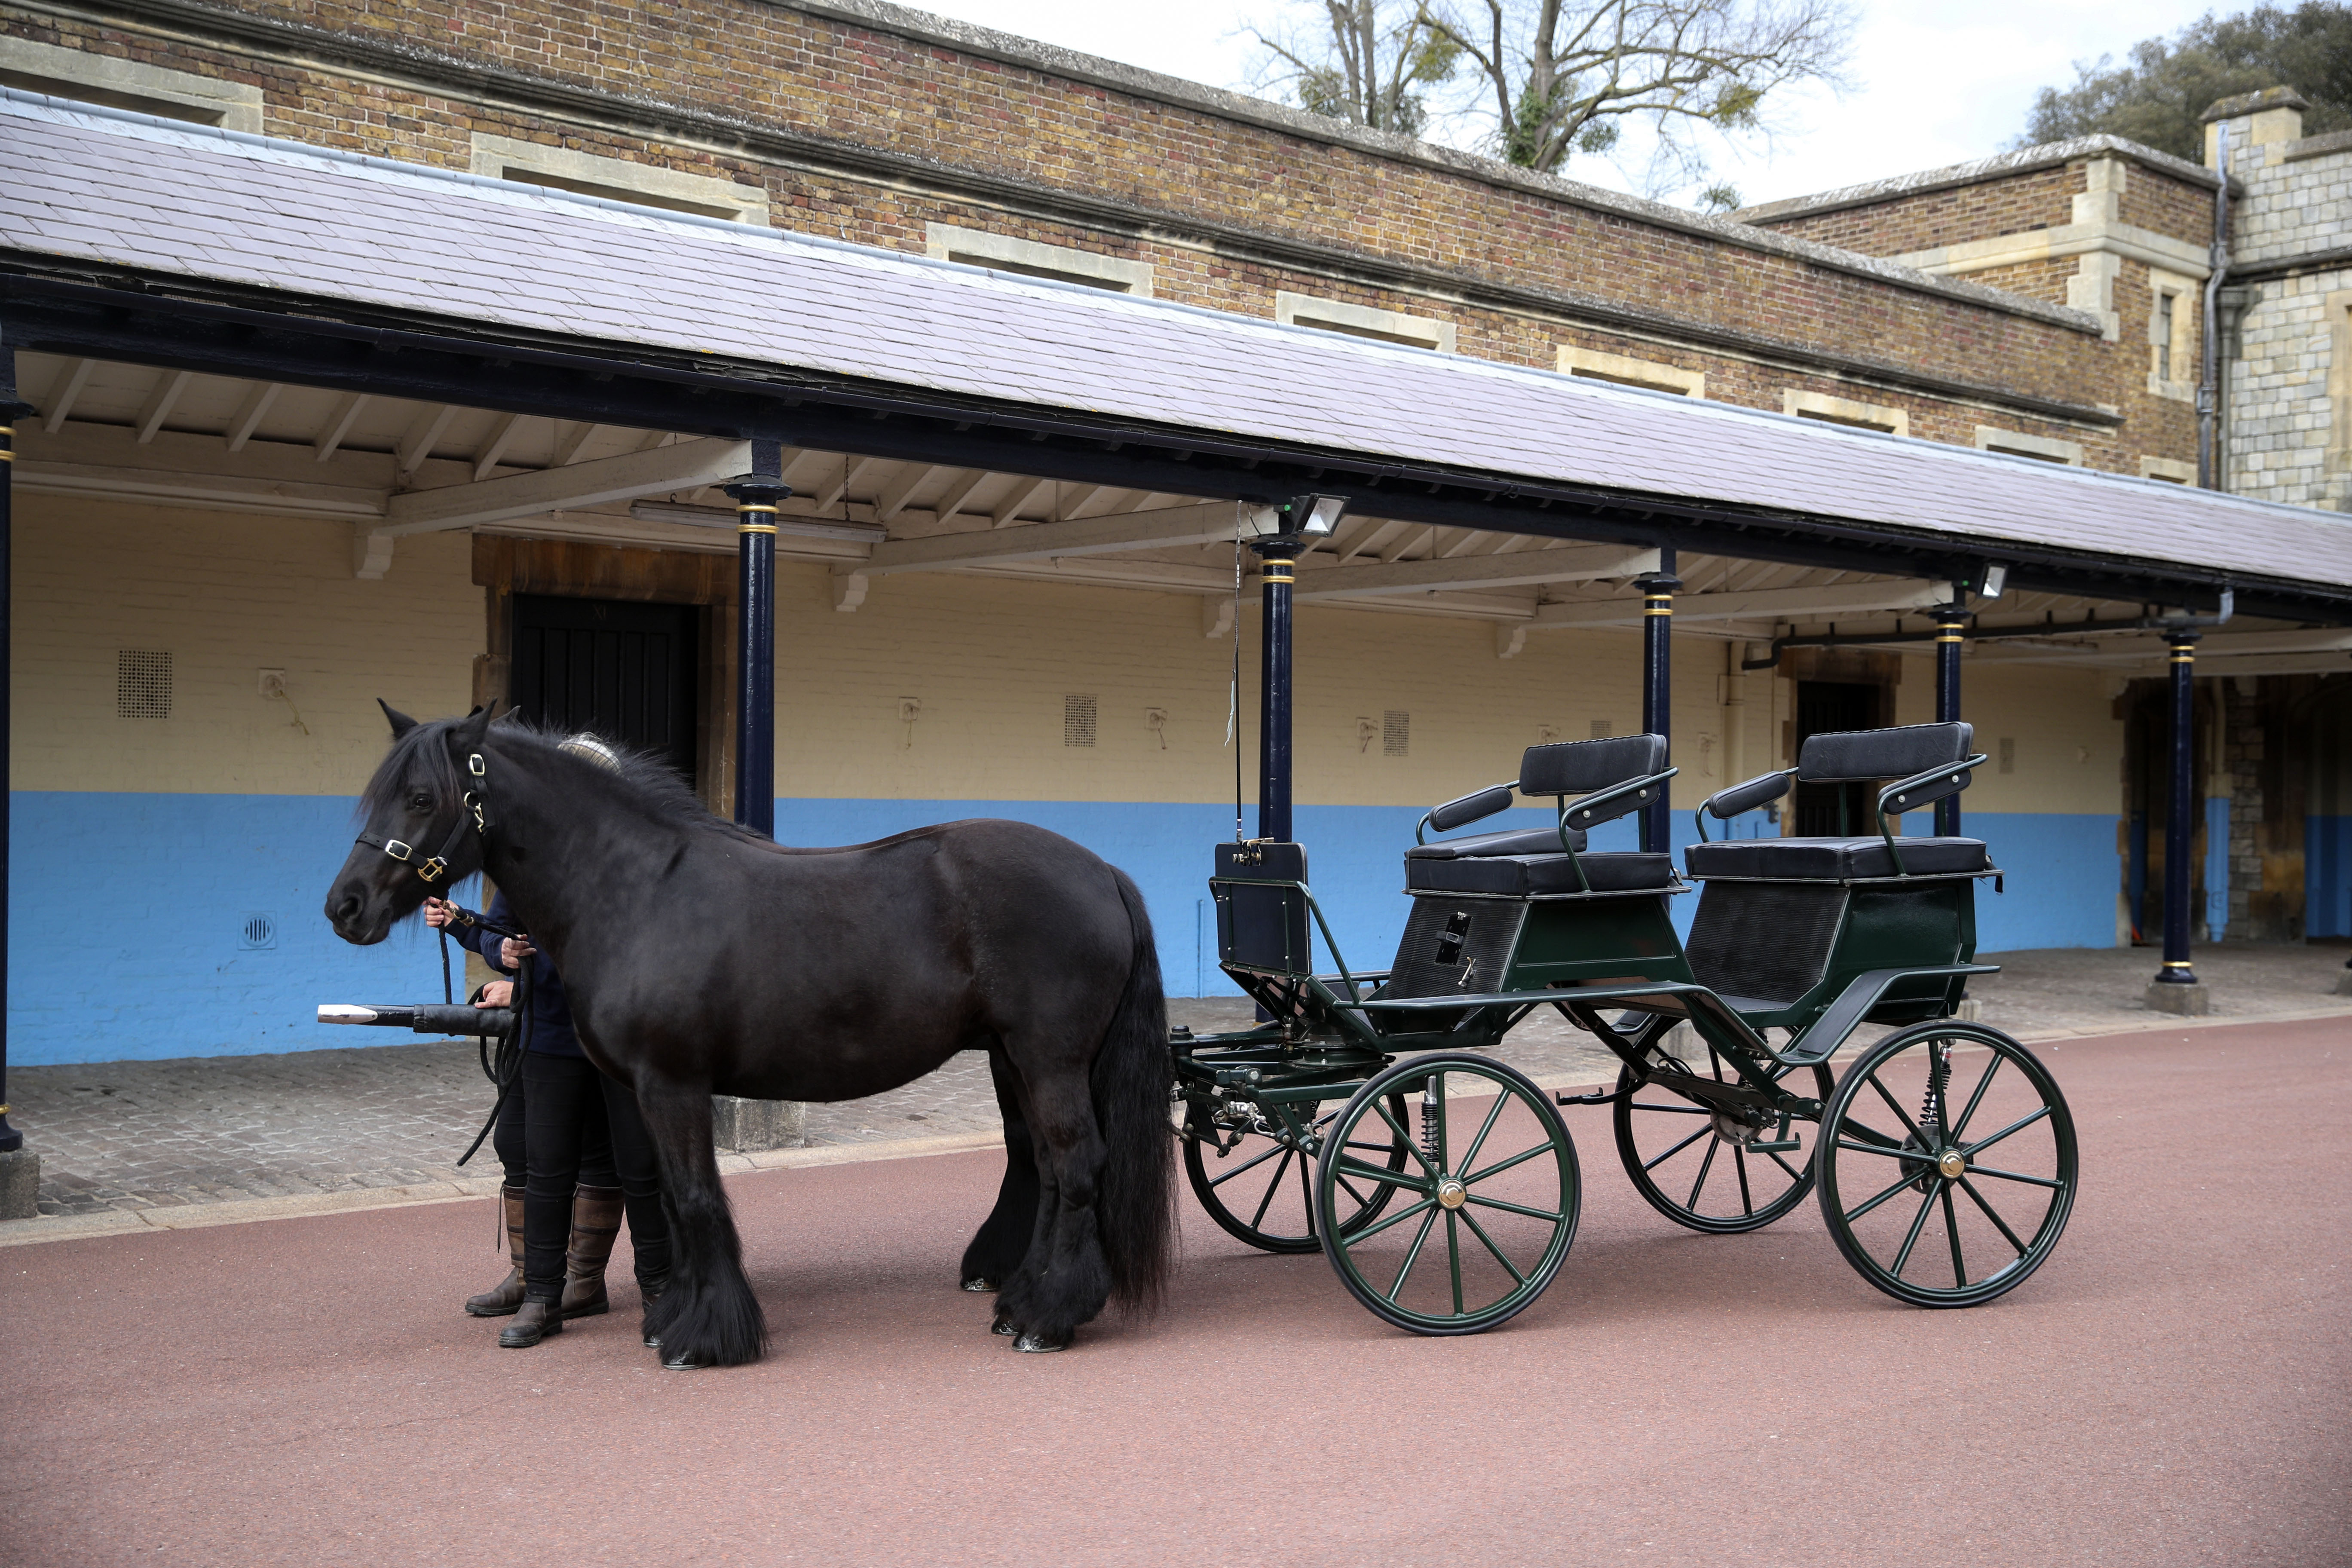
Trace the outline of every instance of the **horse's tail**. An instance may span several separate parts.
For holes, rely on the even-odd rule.
[[[1096,1203],[1099,1233],[1118,1299],[1147,1312],[1160,1306],[1171,1271],[1174,1234],[1174,1146],[1169,1111],[1173,1078],[1163,987],[1151,926],[1140,892],[1127,874],[1111,868],[1133,931],[1133,953],[1127,981],[1091,1069],[1091,1090],[1097,1120],[1108,1150]]]

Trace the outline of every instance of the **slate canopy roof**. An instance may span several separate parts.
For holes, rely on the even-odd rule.
[[[2254,615],[2352,625],[2352,528],[2325,513],[1655,394],[910,257],[0,90],[0,139],[12,177],[0,190],[0,329],[10,346],[367,390],[435,389],[483,406],[588,415],[716,436],[750,437],[1207,495],[1270,497],[1306,487],[1343,491],[1388,517],[1946,579],[2000,560],[2018,583],[2092,597],[2210,608],[2224,585]]]

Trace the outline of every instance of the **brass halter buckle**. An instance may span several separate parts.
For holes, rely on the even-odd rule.
[[[387,857],[404,863],[409,862],[415,853],[413,846],[397,839],[387,839],[383,846],[383,852]]]

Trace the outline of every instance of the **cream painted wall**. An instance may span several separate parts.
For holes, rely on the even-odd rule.
[[[15,504],[11,786],[18,790],[355,795],[383,754],[387,736],[376,697],[423,718],[461,713],[469,706],[471,660],[483,649],[483,593],[470,583],[470,541],[462,535],[403,539],[390,574],[378,582],[352,578],[349,525],[24,495]],[[116,715],[117,649],[170,650],[174,656],[174,705],[168,720],[126,719]],[[297,727],[288,704],[257,696],[257,672],[283,668],[289,694],[309,731]]]
[[[909,798],[1230,801],[1234,754],[1223,745],[1234,643],[1203,637],[1199,597],[1043,583],[911,574],[883,579],[855,615],[835,612],[821,569],[781,567],[778,627],[778,789],[781,795]],[[1515,773],[1520,752],[1550,725],[1555,740],[1588,739],[1602,719],[1620,735],[1639,728],[1639,638],[1633,630],[1532,633],[1517,658],[1498,660],[1490,624],[1307,605],[1297,614],[1294,741],[1297,799],[1303,804],[1424,805]],[[1676,670],[1676,721],[1688,756],[1676,800],[1691,805],[1722,784],[1716,688],[1720,644],[1691,642]],[[1241,618],[1244,794],[1255,803],[1258,621],[1250,611]],[[1099,737],[1092,749],[1063,745],[1064,697],[1074,692],[1097,697]],[[1409,754],[1387,756],[1378,728],[1390,710],[1411,714]],[[1165,750],[1144,721],[1149,708],[1166,710]],[[902,698],[922,704],[911,727],[898,718]],[[1376,726],[1368,746],[1359,733],[1360,718]]]

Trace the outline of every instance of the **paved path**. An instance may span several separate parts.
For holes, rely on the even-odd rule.
[[[14,1068],[9,1079],[15,1118],[44,1161],[40,1205],[44,1215],[137,1215],[228,1201],[310,1197],[340,1201],[466,1191],[496,1176],[495,1157],[486,1151],[463,1171],[453,1163],[477,1131],[490,1099],[471,1043],[431,1042],[287,1054]],[[1999,956],[2007,972],[1977,986],[1985,1020],[2030,1040],[2161,1023],[2139,1001],[2157,960],[2151,950],[2053,950]],[[992,1133],[1000,1126],[983,1058],[969,1053],[919,1081],[884,1096],[811,1109],[808,1142],[822,1148]],[[2330,995],[2346,948],[2278,944],[2199,949],[2197,964],[2214,990],[2218,1017],[2249,1017],[2334,1008],[2352,1016],[2352,999]],[[1555,1016],[1545,1013],[1524,1023],[1498,1054],[1549,1085],[1598,1083],[1614,1078],[1614,1062]],[[1172,1001],[1171,1018],[1202,1029],[1244,1027],[1244,1001]]]
[[[1187,1253],[1170,1309],[1155,1322],[1099,1324],[1063,1356],[1019,1357],[985,1332],[987,1303],[952,1289],[957,1255],[992,1193],[999,1160],[981,1153],[744,1175],[730,1182],[754,1279],[778,1331],[770,1361],[730,1372],[663,1373],[631,1333],[634,1300],[530,1352],[502,1352],[455,1307],[490,1261],[483,1201],[68,1242],[0,1251],[0,1355],[10,1369],[9,1419],[0,1425],[0,1560],[54,1568],[164,1561],[394,1568],[525,1554],[554,1563],[1426,1565],[1564,1563],[2336,1565],[2352,1553],[2352,1023],[2327,1021],[2130,1035],[2050,1048],[2082,1122],[2084,1191],[2064,1245],[2035,1279],[1990,1308],[1924,1313],[1876,1296],[1845,1268],[1810,1205],[1754,1237],[1680,1233],[1640,1204],[1613,1165],[1601,1112],[1571,1110],[1587,1172],[1586,1221],[1563,1275],[1543,1301],[1494,1334],[1435,1341],[1391,1332],[1351,1304],[1319,1258],[1251,1254],[1185,1207]]]

